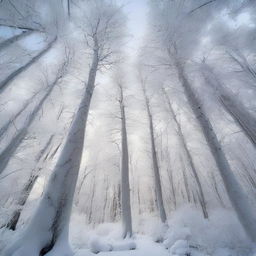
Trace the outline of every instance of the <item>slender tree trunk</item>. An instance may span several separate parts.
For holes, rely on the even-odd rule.
[[[213,186],[216,193],[219,201],[222,207],[223,207],[224,209],[225,205],[221,196],[221,193],[219,192],[218,185],[216,181],[216,179],[213,173],[212,174],[211,176],[212,180]]]
[[[69,19],[71,16],[71,11],[70,4],[70,0],[67,0],[67,4],[68,14]]]
[[[199,190],[200,201],[202,202],[203,208],[202,206],[204,218],[208,218],[208,213],[207,211],[206,202],[205,198],[200,179],[199,178],[194,162],[191,154],[188,148],[187,143],[185,139],[184,135],[182,131],[180,123],[179,123],[175,114],[169,97],[167,94],[167,93],[163,87],[163,90],[162,90],[166,100],[171,118],[174,120],[177,130],[176,129],[178,137],[178,138],[183,149],[192,171],[194,177],[198,188]]]
[[[7,87],[13,79],[15,79],[19,74],[27,69],[40,58],[49,51],[55,42],[56,42],[57,38],[56,36],[40,53],[35,56],[24,65],[16,70],[4,79],[4,80],[0,82],[0,93],[4,93],[3,92]]]
[[[51,176],[46,189],[35,213],[23,234],[17,241],[5,250],[4,256],[21,255],[46,255],[48,256],[62,253],[65,246],[65,255],[73,255],[68,243],[69,229],[69,223],[76,183],[79,171],[84,141],[84,137],[87,119],[91,100],[95,86],[95,80],[97,72],[99,59],[98,51],[100,50],[96,44],[93,51],[93,60],[90,70],[86,89],[68,134],[63,148],[59,158]]]
[[[189,189],[188,179],[186,173],[186,168],[184,163],[182,157],[180,157],[180,160],[183,177],[185,190],[186,191],[187,199],[188,203],[191,203],[191,201]]]
[[[161,222],[166,223],[167,220],[166,213],[163,201],[162,193],[162,189],[160,176],[159,167],[157,156],[155,141],[155,137],[154,130],[153,120],[150,107],[149,100],[147,96],[145,87],[142,81],[142,86],[147,112],[149,123],[150,138],[151,146],[152,162],[153,166],[154,176],[155,185],[156,193],[157,205],[159,210]]]
[[[186,95],[188,101],[199,123],[207,143],[211,151],[223,181],[230,200],[240,221],[248,235],[256,243],[256,221],[254,217],[254,213],[248,200],[247,196],[238,182],[234,174],[222,149],[221,145],[213,128],[211,123],[205,114],[201,102],[194,91],[191,85],[188,81],[184,72],[184,67],[180,63],[176,58],[175,63],[179,79]]]
[[[93,223],[92,222],[93,208],[94,199],[95,195],[95,186],[96,188],[95,181],[95,175],[94,175],[92,187],[92,192],[91,196],[89,209],[88,220],[89,224]]]
[[[167,173],[170,184],[171,185],[172,199],[174,205],[174,209],[176,209],[177,205],[176,196],[175,188],[174,187],[173,174],[172,170],[169,168],[167,168]]]
[[[123,233],[123,238],[130,237],[132,236],[132,217],[131,215],[130,196],[129,171],[129,160],[128,143],[127,139],[126,120],[126,116],[124,103],[123,90],[122,85],[119,86],[120,90],[120,101],[121,123],[121,140],[122,144],[121,167],[121,207],[122,211]]]

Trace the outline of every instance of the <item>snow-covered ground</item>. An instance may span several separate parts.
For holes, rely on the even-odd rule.
[[[71,225],[71,232],[70,236],[72,245],[76,256],[84,256],[91,255],[98,250],[101,255],[115,255],[126,256],[130,255],[139,256],[163,256],[167,255],[178,256],[249,256],[253,256],[255,252],[254,244],[249,241],[237,219],[237,218],[231,210],[225,210],[221,209],[212,211],[211,216],[209,220],[204,220],[200,211],[189,206],[185,206],[174,212],[168,222],[169,226],[168,230],[164,232],[165,228],[160,224],[157,217],[147,216],[143,216],[136,218],[134,225],[136,231],[132,242],[136,244],[136,250],[126,250],[131,244],[131,240],[120,240],[121,228],[121,223],[104,223],[94,227],[86,226],[83,215],[73,214]],[[161,234],[164,238],[163,244],[155,242]]]

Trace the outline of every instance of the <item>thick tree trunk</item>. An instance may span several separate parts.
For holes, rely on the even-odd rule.
[[[188,148],[187,143],[185,139],[184,135],[182,131],[180,123],[179,123],[175,114],[169,97],[167,94],[167,93],[163,87],[163,90],[162,90],[166,100],[171,118],[174,120],[177,130],[177,134],[181,145],[183,149],[190,166],[194,177],[198,188],[199,190],[200,201],[202,202],[202,206],[204,218],[208,218],[208,214],[207,210],[205,197],[204,194],[202,187],[201,182],[197,173],[197,171],[191,154]]]
[[[28,226],[19,240],[6,249],[3,256],[46,255],[63,254],[63,248],[65,248],[65,255],[73,255],[68,243],[69,229],[69,223],[76,183],[79,171],[84,141],[84,137],[87,119],[91,100],[95,86],[95,80],[98,67],[98,47],[95,46],[94,51],[92,64],[90,70],[86,89],[68,134],[63,148],[59,158],[51,176],[46,189],[37,209]]]
[[[166,223],[167,220],[166,213],[163,201],[162,192],[161,180],[160,176],[158,160],[157,155],[155,142],[155,138],[153,120],[151,112],[149,100],[147,96],[145,86],[142,84],[143,93],[144,95],[147,112],[149,124],[150,137],[151,147],[152,162],[154,174],[154,178],[156,194],[157,205],[159,210],[161,222]]]
[[[19,74],[27,69],[40,58],[49,50],[50,50],[54,43],[56,42],[57,38],[56,36],[40,53],[35,56],[24,65],[19,68],[12,73],[8,76],[2,81],[0,83],[0,93],[4,93],[3,92],[7,87],[13,79],[15,79]]]
[[[211,151],[223,181],[230,200],[240,221],[249,237],[256,243],[256,222],[253,211],[246,195],[241,186],[237,180],[234,174],[222,149],[221,145],[213,128],[202,107],[201,102],[194,91],[191,85],[188,81],[184,72],[184,67],[180,63],[176,58],[175,63],[179,79],[183,88],[188,101],[199,123],[206,141]]]
[[[122,85],[120,85],[120,100],[121,122],[121,141],[122,145],[121,166],[121,203],[123,230],[123,238],[130,237],[132,236],[132,219],[131,215],[130,196],[129,172],[129,160],[128,143],[127,139],[126,120],[125,108],[124,104],[123,91]]]

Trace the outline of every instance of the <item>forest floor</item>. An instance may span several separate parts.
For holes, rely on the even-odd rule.
[[[134,250],[118,251],[104,252],[100,252],[100,255],[105,256],[109,255],[110,256],[143,256],[141,255],[150,256],[165,256],[170,255],[168,251],[164,247],[164,246],[158,243],[153,242],[151,238],[146,236],[144,236],[140,235],[136,237],[135,241],[137,248]],[[83,256],[94,255],[96,254],[91,253],[89,249],[81,249],[83,250],[78,250],[75,256]]]

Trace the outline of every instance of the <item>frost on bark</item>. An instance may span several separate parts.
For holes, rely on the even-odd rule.
[[[174,111],[169,97],[164,87],[162,90],[166,100],[168,107],[169,113],[172,119],[175,123],[176,127],[176,131],[178,136],[179,141],[184,151],[185,156],[188,161],[190,166],[197,185],[199,192],[199,199],[202,203],[202,209],[204,217],[204,218],[208,218],[208,214],[206,205],[206,201],[205,198],[200,179],[199,178],[194,161],[191,154],[189,150],[183,133],[179,121],[178,121]]]
[[[120,106],[121,120],[121,211],[123,227],[123,235],[122,233],[123,238],[131,237],[132,235],[132,218],[131,213],[130,198],[130,194],[129,171],[129,160],[128,143],[127,138],[126,121],[126,117],[124,101],[123,88],[121,84],[119,84],[120,94],[119,102]]]
[[[154,174],[155,189],[157,205],[159,210],[160,216],[162,223],[167,223],[166,211],[165,210],[162,193],[162,188],[158,161],[156,148],[155,141],[155,134],[153,120],[152,114],[151,112],[149,98],[148,98],[145,86],[144,81],[141,81],[141,84],[145,101],[148,118],[149,126],[150,138],[151,148],[152,162]]]
[[[222,149],[222,147],[213,128],[211,123],[207,117],[204,111],[200,100],[193,89],[191,85],[187,79],[185,74],[183,65],[176,58],[174,64],[176,68],[178,75],[179,80],[183,88],[189,104],[191,108],[199,123],[206,141],[209,147],[214,158],[219,171],[222,178],[228,195],[231,202],[240,221],[249,237],[255,242],[256,240],[256,222],[253,210],[250,204],[247,196],[239,183],[236,178]]]

